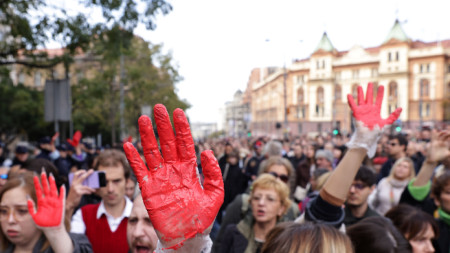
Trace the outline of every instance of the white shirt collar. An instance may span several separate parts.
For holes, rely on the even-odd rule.
[[[125,196],[126,204],[123,212],[120,218],[121,219],[125,218],[130,216],[133,204],[131,200],[129,198]],[[98,219],[104,214],[107,216],[111,216],[106,211],[103,200],[102,200],[99,207],[97,211],[96,218]]]

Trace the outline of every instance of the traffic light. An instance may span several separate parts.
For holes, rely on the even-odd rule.
[[[396,132],[401,132],[402,131],[402,127],[401,126],[397,126],[395,129]]]
[[[252,136],[251,131],[248,131],[247,136],[247,137],[251,137]]]
[[[333,134],[334,135],[338,135],[339,134],[339,130],[335,128],[332,132]]]
[[[398,119],[394,122],[395,127],[395,131],[398,133],[400,133],[402,130],[402,121]]]

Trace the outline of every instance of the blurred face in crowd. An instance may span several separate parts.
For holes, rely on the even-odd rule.
[[[398,180],[403,180],[407,179],[410,175],[411,173],[411,169],[412,169],[410,165],[411,164],[406,161],[404,161],[400,163],[394,168],[394,178]]]
[[[16,153],[16,156],[19,161],[24,162],[28,159],[29,155],[28,153]]]
[[[251,198],[252,213],[256,221],[262,223],[267,223],[276,222],[278,216],[282,215],[284,211],[284,208],[281,203],[281,200],[277,193],[274,189],[266,189],[258,187],[258,188],[254,189]]]
[[[445,186],[440,194],[439,199],[435,199],[435,203],[445,211],[446,213],[450,213],[450,182],[447,182],[447,185]]]
[[[158,238],[142,199],[141,195],[138,195],[134,201],[132,210],[128,221],[127,228],[127,238],[131,253],[152,253],[156,249],[157,245]]]
[[[366,203],[369,195],[374,190],[375,186],[369,187],[371,186],[368,186],[363,182],[359,180],[355,180],[351,186],[349,192],[347,196],[347,204],[351,206],[360,206]]]
[[[433,245],[431,240],[434,239],[435,235],[433,230],[430,224],[429,223],[424,231],[423,231],[414,238],[410,240],[409,241],[409,242],[412,247],[413,253],[430,253],[435,252]]]
[[[98,168],[99,171],[105,171],[106,180],[107,184],[106,187],[102,187],[98,189],[98,193],[102,198],[106,207],[113,207],[122,204],[124,200],[126,185],[126,179],[124,173],[124,169],[121,165],[106,167],[100,165]]]
[[[404,150],[404,145],[400,145],[398,139],[392,139],[388,141],[387,150],[390,156],[395,156],[402,153]]]
[[[302,144],[297,143],[295,145],[294,143],[293,150],[296,157],[301,157],[303,153],[303,149],[301,145]]]
[[[3,233],[9,241],[18,247],[32,247],[38,240],[42,233],[35,224],[28,210],[27,203],[27,196],[28,194],[23,187],[17,187],[11,189],[4,193],[0,202],[0,216],[1,228]]]
[[[281,182],[287,183],[289,179],[288,168],[287,170],[285,166],[278,164],[274,164],[269,168],[267,172],[277,177],[277,179],[283,181]]]
[[[131,200],[133,200],[133,195],[134,197],[136,183],[130,178],[128,178],[126,182],[126,184],[125,195]]]
[[[311,145],[307,145],[305,152],[305,155],[309,158],[314,158],[315,152],[314,147]]]
[[[316,160],[317,169],[318,168],[332,169],[332,165],[330,161],[327,159],[323,157],[317,157]]]

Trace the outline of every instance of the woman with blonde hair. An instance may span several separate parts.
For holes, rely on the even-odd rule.
[[[405,188],[408,184],[415,176],[414,164],[412,160],[408,157],[404,157],[397,160],[394,164],[392,168],[388,177],[382,179],[378,184],[375,191],[374,190],[369,199],[369,203],[371,207],[381,215],[383,215],[390,209],[398,204],[400,200],[401,195]]]
[[[249,200],[252,210],[252,216],[244,218],[237,224],[228,225],[225,231],[223,243],[219,252],[227,253],[230,252],[239,252],[252,253],[259,252],[263,243],[265,242],[267,235],[272,228],[274,228],[279,220],[285,213],[292,203],[289,197],[289,189],[286,184],[277,179],[276,177],[270,174],[262,174],[253,182]]]
[[[323,224],[314,224],[310,222],[302,224],[291,222],[286,222],[278,224],[268,235],[267,239],[262,248],[261,253],[281,252],[292,253],[326,252],[329,253],[349,253],[353,252],[352,243],[348,237],[337,229],[331,226]]]

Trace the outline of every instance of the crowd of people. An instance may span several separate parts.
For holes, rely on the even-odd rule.
[[[155,137],[152,121],[144,115],[139,119],[140,143],[126,142],[121,149],[96,149],[84,141],[80,131],[61,145],[54,145],[58,135],[44,137],[38,141],[38,152],[31,153],[29,146],[17,145],[10,156],[4,143],[0,143],[0,252],[218,252],[222,253],[291,252],[450,252],[450,130],[429,128],[399,133],[389,131],[389,126],[401,115],[400,107],[385,119],[379,118],[384,88],[380,86],[374,103],[371,84],[368,84],[366,97],[359,86],[357,103],[349,96],[349,104],[356,122],[354,132],[347,135],[326,133],[313,136],[305,135],[279,139],[262,136],[239,138],[231,137],[194,141],[184,112],[178,109],[173,112],[173,127],[168,113],[163,105],[155,105],[154,113],[159,142]],[[101,180],[100,174],[104,174],[103,185],[86,184],[87,179]]]

